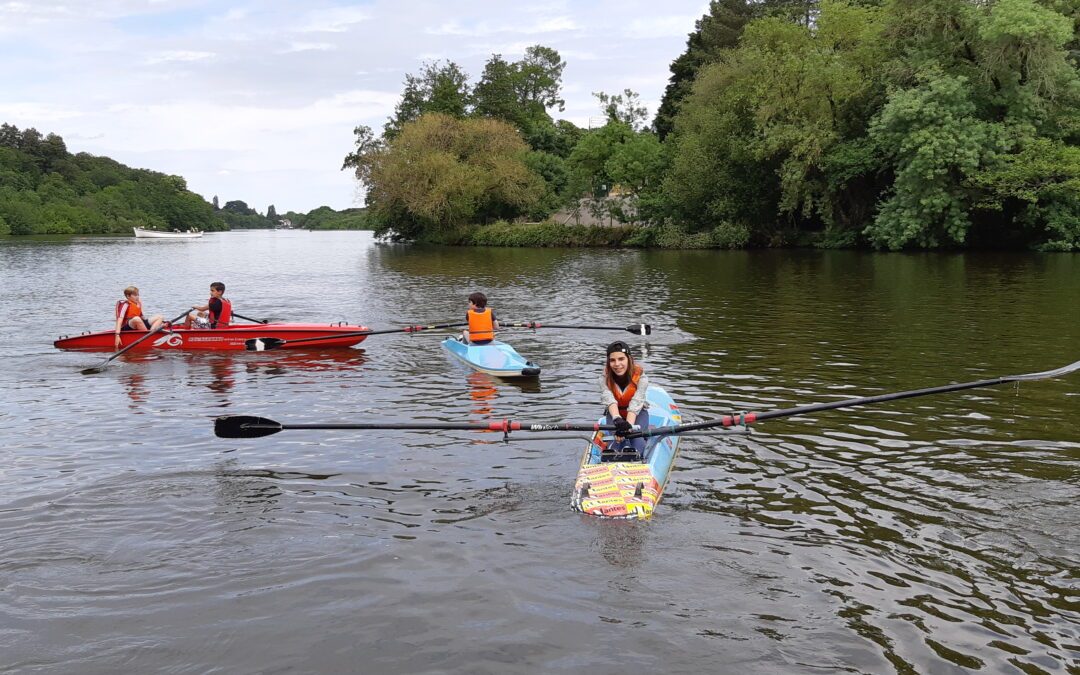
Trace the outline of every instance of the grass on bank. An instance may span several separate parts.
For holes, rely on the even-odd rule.
[[[488,225],[471,225],[444,232],[427,239],[430,243],[464,246],[535,247],[617,247],[683,249],[742,248],[749,244],[750,232],[744,227],[724,223],[707,232],[690,233],[676,224],[602,226],[564,225],[553,222],[529,223],[514,223],[499,221]]]

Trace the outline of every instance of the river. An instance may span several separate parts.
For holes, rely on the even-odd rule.
[[[599,414],[596,381],[609,340],[628,340],[654,382],[668,389],[690,420],[1056,368],[1080,359],[1080,254],[458,249],[377,244],[364,232],[254,231],[210,234],[192,242],[83,237],[0,240],[0,672],[395,673],[853,672],[857,673],[1080,672],[1080,375],[899,401],[761,423],[748,436],[687,436],[663,502],[649,522],[601,521],[570,511],[570,490],[585,440],[578,434],[519,436],[467,432],[287,431],[260,439],[216,439],[211,420],[221,414],[257,414],[286,423],[522,420],[590,422]],[[79,373],[106,355],[54,350],[56,336],[109,327],[123,286],[138,284],[148,311],[170,317],[205,299],[211,281],[223,281],[237,312],[281,321],[361,323],[376,328],[459,320],[470,292],[483,289],[501,319],[569,324],[652,324],[653,336],[557,329],[507,330],[501,336],[545,369],[538,383],[502,382],[471,372],[440,350],[438,334],[372,336],[356,348],[335,351],[124,355],[96,376]]]

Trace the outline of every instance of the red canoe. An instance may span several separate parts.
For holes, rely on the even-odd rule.
[[[187,350],[245,350],[245,340],[252,338],[276,338],[290,341],[308,338],[326,338],[297,344],[294,348],[350,347],[365,340],[365,335],[342,337],[337,336],[370,330],[362,325],[329,324],[272,323],[268,324],[241,324],[215,329],[188,329],[175,325],[170,332],[164,331],[134,347],[132,351],[146,351],[154,349]],[[61,336],[53,345],[60,349],[95,351],[113,351],[115,347],[115,333],[111,330],[88,332],[73,336]],[[121,333],[122,348],[146,335],[146,331],[129,330]],[[287,343],[280,348],[288,349],[293,347]]]

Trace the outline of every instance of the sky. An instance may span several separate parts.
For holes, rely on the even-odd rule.
[[[476,81],[491,54],[518,61],[527,47],[538,43],[557,49],[567,64],[563,76],[564,111],[551,110],[553,117],[584,126],[603,122],[593,92],[637,91],[653,116],[669,78],[669,65],[685,48],[687,35],[708,8],[707,0],[492,1],[476,0],[429,2],[410,0],[358,2],[311,0],[0,0],[0,122],[62,136],[69,151],[108,156],[127,165],[185,177],[189,188],[209,200],[242,200],[262,213],[272,203],[278,212],[306,212],[323,205],[338,209],[362,205],[362,190],[350,172],[340,170],[343,158],[354,148],[353,127],[366,124],[379,132],[400,97],[406,73],[418,73],[425,61],[453,59]]]

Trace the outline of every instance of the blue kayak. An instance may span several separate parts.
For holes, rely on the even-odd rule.
[[[459,338],[452,337],[444,340],[442,344],[449,352],[476,370],[494,376],[504,378],[530,378],[539,376],[541,370],[540,366],[525,359],[509,345],[496,340],[486,344],[476,345],[463,343]]]
[[[611,432],[597,431],[583,455],[571,502],[572,509],[603,518],[648,519],[660,501],[678,452],[679,435],[665,435],[648,438],[644,455],[634,461],[603,461],[602,453],[613,440]],[[650,386],[646,395],[650,428],[681,424],[682,417],[677,406],[665,390],[656,386]]]

